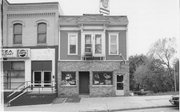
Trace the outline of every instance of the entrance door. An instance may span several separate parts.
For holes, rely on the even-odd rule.
[[[124,88],[123,79],[124,81],[123,77],[124,79],[123,75],[117,75],[117,80],[116,84],[117,82],[116,87],[116,95],[124,95]]]
[[[35,71],[34,74],[33,78],[34,76],[33,80],[34,86],[43,86],[41,87],[47,86],[51,86],[51,72],[45,71]]]
[[[44,72],[44,86],[51,86],[51,72]]]
[[[89,94],[89,72],[79,72],[79,94]]]
[[[42,77],[41,72],[34,72],[34,86],[41,86],[41,79]]]

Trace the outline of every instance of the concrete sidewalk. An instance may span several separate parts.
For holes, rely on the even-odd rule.
[[[53,104],[39,105],[23,106],[5,107],[4,110],[7,111],[51,111],[70,112],[74,112],[97,111],[119,111],[124,110],[139,109],[152,108],[165,107],[172,106],[169,101],[169,99],[172,97],[169,95],[164,95],[162,96],[137,96],[119,97],[104,97],[86,98],[81,98],[81,101],[78,103],[67,103]]]

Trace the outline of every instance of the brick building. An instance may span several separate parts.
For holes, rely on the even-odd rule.
[[[5,0],[3,0],[3,51],[3,79],[4,91],[12,93],[18,91],[27,92],[20,88],[25,88],[31,92],[42,91],[57,93],[58,96],[69,96],[85,94],[92,96],[104,96],[129,95],[129,67],[127,59],[128,55],[127,49],[127,42],[128,20],[126,16],[106,16],[99,14],[85,14],[81,16],[61,16],[62,12],[58,2],[36,3],[10,3]]]
[[[64,96],[62,95],[69,96],[76,95],[87,94],[91,96],[104,96],[129,95],[129,66],[127,61],[127,32],[128,20],[126,16],[104,16],[100,14],[85,14],[81,16],[60,16],[60,32],[59,51],[58,74],[58,96]]]
[[[60,11],[58,2],[40,3],[10,3],[5,0],[3,0],[3,53],[2,51],[3,57],[3,65],[4,91],[7,92],[16,90],[20,90],[21,87],[26,87],[31,86],[31,91],[39,91],[39,87],[42,91],[44,90],[49,91],[56,90],[55,86],[57,70],[58,48],[58,36],[59,38],[58,27],[59,29],[58,23]]]

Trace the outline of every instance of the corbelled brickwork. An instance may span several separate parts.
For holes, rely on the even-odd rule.
[[[58,94],[59,96],[63,95],[68,96],[76,95],[79,94],[79,72],[85,71],[89,71],[90,75],[90,80],[89,84],[90,84],[89,88],[90,92],[90,96],[115,96],[116,94],[116,76],[120,74],[124,74],[124,91],[125,95],[128,95],[129,93],[129,65],[128,63],[124,64],[119,62],[121,61],[60,61],[58,64],[58,89],[59,87]],[[93,80],[93,71],[109,71],[113,72],[113,85],[94,85],[92,84]],[[61,85],[61,75],[62,71],[71,71],[76,72],[76,86],[65,86]]]

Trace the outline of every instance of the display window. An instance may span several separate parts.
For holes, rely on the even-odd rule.
[[[93,72],[93,85],[112,85],[113,83],[113,72]]]
[[[62,78],[61,85],[63,85],[67,86],[76,85],[76,73],[74,72],[62,72]]]
[[[25,80],[25,65],[23,61],[10,61],[12,62],[8,61],[10,62],[5,62],[3,63],[4,67],[3,65],[4,69],[4,89],[15,89],[21,85],[24,84]]]

